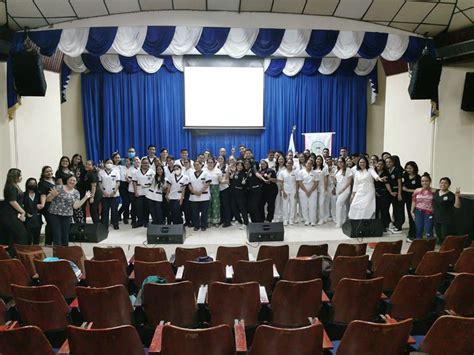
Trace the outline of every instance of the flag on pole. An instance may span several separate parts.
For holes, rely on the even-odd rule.
[[[296,126],[293,126],[292,131],[290,135],[289,143],[288,148],[288,152],[291,151],[294,153],[296,153],[295,149],[294,136],[294,131],[296,130]]]
[[[332,137],[335,132],[322,132],[318,133],[303,133],[305,140],[305,149],[309,149],[313,153],[317,155],[322,155],[323,149],[328,148],[331,156],[332,144]]]

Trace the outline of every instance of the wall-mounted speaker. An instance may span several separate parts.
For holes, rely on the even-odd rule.
[[[465,111],[474,112],[474,72],[467,72],[466,75],[465,80],[462,100],[461,109]]]
[[[42,59],[40,54],[32,50],[24,50],[14,54],[12,58],[14,82],[15,89],[18,95],[23,96],[45,96],[47,87],[43,69]]]

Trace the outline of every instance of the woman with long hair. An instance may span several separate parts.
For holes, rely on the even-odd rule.
[[[323,157],[317,154],[314,166],[314,170],[316,174],[316,179],[319,181],[317,191],[317,196],[318,204],[317,213],[318,225],[321,225],[326,222],[326,218],[324,210],[325,201],[327,188],[328,188],[328,178],[329,172],[325,169]]]
[[[102,192],[103,197],[102,200],[102,207],[101,222],[108,229],[110,221],[116,231],[119,229],[119,216],[118,212],[119,198],[120,174],[119,170],[115,167],[112,159],[107,159],[105,162],[105,166],[103,170],[99,171],[99,186]]]
[[[211,155],[207,159],[207,167],[206,171],[211,181],[209,191],[210,189],[210,201],[209,206],[208,217],[209,223],[215,225],[213,226],[218,227],[221,222],[221,217],[220,212],[221,208],[220,204],[220,200],[219,181],[222,176],[222,172],[216,165],[216,161]]]
[[[457,209],[461,207],[460,188],[458,187],[454,193],[450,191],[451,181],[449,177],[442,177],[439,182],[439,190],[436,191],[433,198],[434,222],[434,226],[439,245],[444,241],[445,237],[455,232],[454,219],[454,209]]]
[[[265,222],[272,222],[275,212],[275,203],[278,192],[277,178],[275,170],[271,169],[267,160],[262,159],[260,163],[260,168],[259,172],[262,177],[263,184],[262,185],[262,192],[261,205],[260,209],[263,213]],[[267,207],[267,212],[265,216],[265,206]]]
[[[172,174],[165,178],[166,186],[162,188],[162,192],[165,191],[166,193],[166,199],[170,208],[171,216],[171,222],[174,224],[183,224],[182,214],[183,216],[183,205],[185,201],[185,190],[189,183],[189,174],[184,174],[181,165],[176,163],[173,167]],[[155,174],[155,190],[160,186]],[[157,166],[157,176],[160,169]],[[164,221],[164,215],[163,217],[163,223]]]
[[[334,220],[337,228],[341,227],[345,222],[347,218],[347,203],[350,193],[353,177],[352,170],[346,166],[346,160],[340,156],[337,161],[337,171],[335,175],[336,183],[336,211]]]
[[[81,155],[77,153],[72,156],[71,161],[69,168],[69,169],[75,173],[77,172],[75,171],[80,171],[81,175],[84,171],[84,165],[82,155]]]
[[[293,159],[288,159],[286,162],[286,169],[281,171],[278,176],[278,180],[280,185],[280,189],[282,198],[282,212],[283,222],[285,226],[294,224],[294,219],[296,206],[297,192],[297,187],[296,172],[293,168]]]
[[[33,244],[38,245],[40,241],[40,237],[41,227],[43,223],[42,218],[40,212],[43,207],[41,204],[41,198],[37,186],[37,179],[30,177],[32,178],[28,178],[25,184],[25,193],[23,199],[23,204],[26,215],[25,228],[26,226],[28,237],[28,244]]]
[[[243,162],[239,159],[234,166],[232,164],[229,168],[229,175],[232,197],[232,201],[234,213],[235,218],[238,223],[242,225],[241,229],[245,228],[248,224],[248,217],[246,195],[245,191],[246,185],[246,174],[244,170]]]
[[[146,196],[149,208],[152,218],[152,223],[155,224],[160,225],[164,224],[164,218],[162,206],[163,198],[167,191],[167,186],[165,178],[164,168],[160,164],[155,166],[155,174],[152,185],[150,187],[146,192]],[[180,207],[178,203],[177,209],[180,214]],[[181,170],[179,166],[175,165],[180,170]],[[170,198],[166,194],[166,198]],[[171,211],[173,215],[173,207]],[[174,217],[172,214],[172,218]],[[182,219],[180,222],[182,223]]]
[[[47,202],[46,198],[49,193],[56,185],[56,181],[52,167],[48,166],[43,166],[41,172],[40,179],[38,185],[38,191],[40,195],[40,203],[42,206],[41,211],[46,220],[45,233],[45,245],[52,245],[52,235],[50,225],[48,207],[49,209],[50,202]]]
[[[316,223],[317,194],[316,190],[319,182],[316,178],[316,174],[314,169],[313,171],[313,165],[312,160],[308,160],[305,164],[304,168],[297,172],[296,180],[298,185],[299,200],[301,208],[302,217],[306,226],[310,225],[315,227]]]
[[[208,224],[208,213],[210,196],[209,192],[209,188],[211,181],[211,179],[205,171],[203,171],[203,165],[198,159],[194,163],[194,172],[190,174],[190,179],[189,188],[191,193],[190,198],[194,230],[195,231],[201,230],[202,231],[206,231]]]
[[[407,236],[408,240],[414,240],[416,236],[416,227],[414,219],[412,216],[411,212],[412,196],[416,189],[421,187],[421,178],[418,172],[419,171],[418,166],[415,161],[410,161],[405,164],[404,171],[402,175],[402,191],[403,203],[405,204],[409,222],[409,231]]]
[[[217,159],[217,168],[221,171],[221,175],[219,178],[219,188],[220,204],[221,212],[220,210],[222,226],[226,228],[231,226],[232,217],[231,198],[231,191],[229,181],[229,170],[225,160],[225,156],[219,155]]]
[[[59,162],[58,168],[57,169],[55,173],[56,184],[60,185],[64,185],[68,179],[69,177],[74,175],[74,172],[70,169],[71,163],[69,157],[65,156],[62,156]]]
[[[376,194],[376,214],[375,218],[381,219],[384,227],[384,232],[388,232],[388,227],[389,229],[391,219],[389,210],[390,206],[390,202],[391,198],[387,189],[387,183],[383,181],[374,181],[375,190]],[[385,166],[385,162],[383,160],[379,160],[375,165],[375,170],[380,178],[388,178],[388,173]]]
[[[280,184],[277,183],[278,189],[278,193],[275,200],[275,216],[274,220],[277,221],[282,221],[282,203],[281,188]],[[276,172],[277,180],[277,182],[279,178],[279,174],[286,169],[286,160],[284,155],[279,152],[277,152],[275,171]]]
[[[89,210],[91,218],[93,223],[96,224],[100,222],[99,211],[99,206],[102,200],[102,190],[98,187],[99,181],[98,173],[93,161],[88,159],[85,164],[85,173],[83,177],[82,184],[81,183],[84,194],[80,194],[82,198],[87,190],[91,192],[91,197],[86,202],[83,206],[83,210],[87,209],[86,208],[86,204],[89,204]]]
[[[389,193],[390,197],[390,204],[392,205],[393,213],[393,227],[389,228],[390,233],[398,234],[402,233],[402,227],[404,223],[405,219],[403,203],[402,190],[402,170],[398,166],[400,164],[395,155],[390,157],[386,158],[385,162],[388,173],[388,177],[387,182],[388,182],[387,189]]]
[[[411,213],[412,217],[415,221],[416,229],[416,239],[422,239],[424,234],[425,234],[428,240],[433,237],[433,199],[435,190],[431,186],[431,176],[425,172],[421,177],[421,186],[414,191],[412,195]],[[407,241],[412,241],[411,238]]]
[[[0,219],[6,233],[6,237],[3,237],[1,243],[6,244],[13,248],[13,244],[27,244],[28,240],[27,233],[24,223],[26,219],[26,212],[23,206],[23,192],[19,185],[22,179],[21,169],[12,168],[8,171],[4,188],[4,196],[5,204],[3,209],[0,214]]]

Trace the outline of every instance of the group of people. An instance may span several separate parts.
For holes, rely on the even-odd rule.
[[[417,163],[410,161],[403,168],[398,157],[385,151],[381,156],[362,154],[349,154],[347,148],[340,148],[338,158],[331,157],[327,148],[319,156],[307,150],[297,156],[292,152],[269,151],[267,158],[256,161],[251,149],[241,145],[237,151],[233,148],[228,157],[226,148],[221,148],[215,157],[208,149],[191,161],[188,149],[181,149],[179,159],[173,158],[164,147],[158,154],[155,145],[148,145],[146,156],[139,159],[134,148],[129,148],[124,159],[117,151],[108,159],[97,164],[90,160],[84,162],[80,154],[75,154],[72,158],[62,157],[56,172],[49,166],[43,166],[39,182],[33,177],[27,179],[24,192],[21,187],[22,175],[19,169],[13,168],[8,171],[4,192],[4,205],[0,215],[0,225],[5,231],[6,240],[1,243],[38,244],[43,221],[45,221],[45,244],[67,245],[71,220],[77,223],[86,223],[86,209],[93,222],[119,229],[119,222],[131,224],[132,228],[146,227],[150,224],[182,224],[204,232],[209,226],[226,228],[237,222],[242,230],[250,222],[271,222],[282,221],[285,226],[301,222],[308,226],[321,225],[332,220],[339,229],[347,220],[381,219],[387,233],[400,234],[405,220],[405,208],[409,221],[408,240],[433,236],[433,228],[440,241],[453,232],[454,209],[460,207],[460,190],[450,191],[451,180],[446,177],[440,180],[438,189],[432,189],[430,174],[419,175]]]

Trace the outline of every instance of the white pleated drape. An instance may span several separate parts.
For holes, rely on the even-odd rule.
[[[118,55],[114,55],[112,54],[110,55],[104,55],[100,57],[100,60],[103,67],[109,72],[114,73],[118,73],[122,71],[123,67],[121,63]]]
[[[338,68],[341,62],[341,59],[337,57],[324,57],[321,62],[320,66],[318,70],[321,74],[325,75],[329,75],[335,72]]]
[[[259,29],[254,29],[231,28],[225,43],[221,50],[223,53],[228,55],[233,58],[241,58],[249,53],[258,35]]]
[[[66,29],[62,30],[62,31],[58,47],[60,51],[69,56],[74,57],[80,56],[85,50],[87,44],[89,33],[89,28],[74,28],[72,29]]]
[[[409,41],[409,37],[407,36],[401,35],[389,34],[387,40],[386,46],[384,50],[381,55],[385,59],[389,61],[395,61],[401,58],[405,52],[408,47]]]
[[[286,29],[280,45],[276,52],[274,54],[275,56],[292,57],[296,57],[300,56],[304,54],[311,34],[311,30],[304,30]]]
[[[305,62],[305,58],[288,58],[286,62],[285,66],[282,73],[288,76],[294,76],[298,74],[301,70]]]
[[[87,71],[87,68],[83,62],[82,57],[80,56],[74,57],[68,56],[70,55],[65,55],[64,57],[64,61],[69,68],[73,71],[79,73],[81,73]]]
[[[361,76],[365,76],[369,74],[374,68],[377,62],[377,58],[371,59],[358,58],[358,63],[354,71],[357,75]]]
[[[349,31],[340,31],[336,43],[331,53],[341,59],[347,59],[352,57],[356,55],[363,41],[365,32]]]
[[[202,31],[202,27],[194,27],[180,26],[176,26],[175,33],[171,42],[167,49],[164,52],[164,54],[175,55],[182,55],[186,54],[195,48],[201,36]]]
[[[145,72],[151,74],[156,72],[160,69],[162,65],[164,60],[163,59],[148,55],[138,55],[137,58],[137,62],[140,68]]]
[[[112,45],[112,49],[118,54],[123,55],[121,56],[131,57],[139,53],[140,49],[141,50],[146,37],[147,31],[147,27],[119,27],[116,34],[114,41]]]

